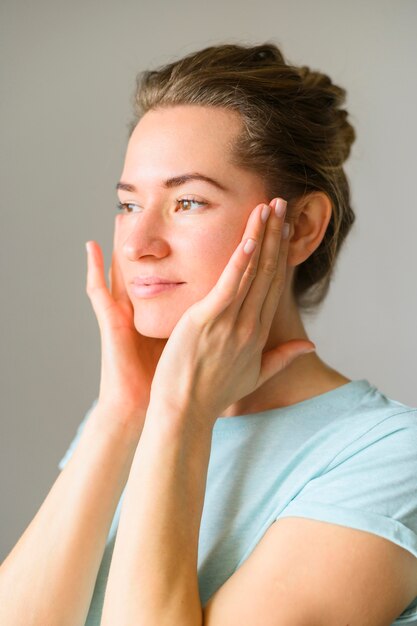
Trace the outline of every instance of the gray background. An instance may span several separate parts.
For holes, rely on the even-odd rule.
[[[85,291],[86,275],[85,241],[92,238],[102,244],[107,268],[110,261],[116,196],[114,187],[122,168],[136,72],[165,63],[207,45],[226,42],[259,43],[269,40],[280,45],[290,61],[325,71],[348,90],[348,107],[359,136],[346,170],[351,181],[357,220],[339,260],[337,271],[328,298],[317,316],[305,321],[321,358],[350,378],[366,378],[393,398],[417,407],[415,364],[417,348],[416,232],[415,165],[416,117],[417,2],[413,0],[318,1],[268,0],[261,2],[165,2],[62,0],[2,0],[0,10],[1,102],[1,310],[1,558],[5,557],[35,514],[58,474],[57,466],[85,413],[98,393],[100,365],[100,339],[96,319]]]

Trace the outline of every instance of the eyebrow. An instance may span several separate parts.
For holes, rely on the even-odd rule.
[[[163,181],[162,186],[167,189],[183,185],[187,182],[193,180],[201,180],[206,182],[225,192],[230,191],[218,181],[212,178],[196,172],[194,173],[188,173],[173,177]],[[122,190],[130,192],[137,192],[137,189],[131,184],[125,182],[119,181],[116,186],[116,190]]]

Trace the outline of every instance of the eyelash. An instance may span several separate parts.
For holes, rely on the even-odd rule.
[[[131,205],[135,206],[139,206],[134,203],[120,203],[120,201],[117,205],[117,209],[119,212],[129,214],[133,212],[129,210],[128,212],[127,207]],[[189,202],[194,203],[200,205],[200,207],[205,206],[208,204],[205,202],[199,201],[194,198],[183,198],[181,199],[177,199],[176,202],[177,204],[185,202]],[[189,213],[189,210],[184,211]]]

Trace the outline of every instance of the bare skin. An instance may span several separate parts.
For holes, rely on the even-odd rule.
[[[291,405],[330,391],[352,381],[323,361],[319,356],[316,351],[299,357],[290,363],[286,368],[270,379],[256,392],[244,398],[227,409],[224,413],[224,417],[247,414]],[[291,284],[287,279],[286,289],[282,295],[268,341],[265,347],[265,351],[274,346],[293,338],[311,340],[306,331],[298,309],[291,294],[290,288]],[[293,274],[293,270],[289,266],[287,272]]]
[[[119,200],[130,208],[120,218],[119,233],[115,248],[123,282],[132,304],[135,328],[141,335],[159,340],[161,348],[183,312],[192,304],[206,295],[216,282],[226,263],[237,246],[249,214],[258,203],[272,201],[266,195],[263,179],[254,173],[232,165],[228,158],[228,147],[240,130],[240,118],[234,112],[198,106],[178,106],[149,112],[140,120],[130,139],[120,180],[135,185],[136,191],[119,190]],[[294,268],[308,258],[321,242],[331,215],[331,202],[325,194],[318,192],[310,195],[287,215],[286,220],[291,223],[290,241],[285,288],[278,305],[265,350],[291,339],[309,339],[291,291]],[[316,352],[298,358],[254,392],[230,406],[222,413],[222,417],[252,413],[293,404],[323,393],[350,382],[348,378],[325,363]],[[140,274],[156,274],[186,282],[179,290],[145,299],[135,297],[130,290],[130,279]],[[228,187],[226,194],[201,181],[190,181],[180,187],[166,190],[161,188],[161,181],[172,176],[196,171],[217,179]],[[203,208],[193,205],[187,214],[182,205],[173,212],[172,207],[178,199],[191,197],[208,204]]]

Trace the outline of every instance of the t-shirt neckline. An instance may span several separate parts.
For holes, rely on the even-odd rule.
[[[227,430],[241,424],[246,424],[250,422],[256,423],[263,418],[267,419],[273,416],[278,416],[282,417],[287,414],[302,410],[308,410],[316,405],[345,401],[349,399],[359,398],[374,387],[367,379],[356,379],[330,390],[307,399],[287,406],[274,408],[263,411],[247,414],[224,417],[218,417],[214,426],[215,430]],[[258,419],[253,420],[254,417]]]

